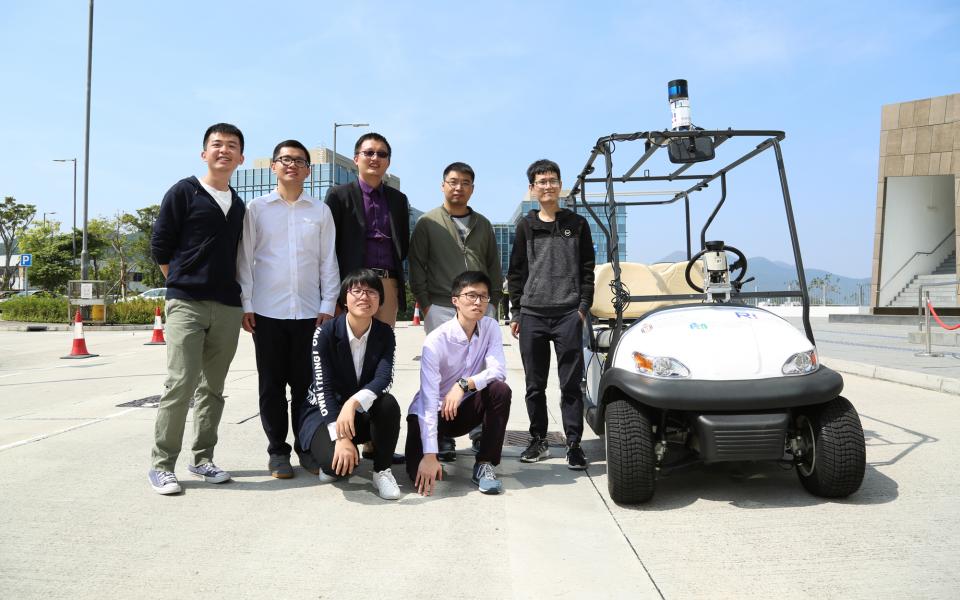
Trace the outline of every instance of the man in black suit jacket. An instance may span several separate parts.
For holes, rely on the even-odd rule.
[[[391,326],[395,325],[398,309],[406,307],[403,262],[407,256],[409,241],[409,205],[407,197],[400,191],[383,184],[384,175],[390,163],[391,149],[386,139],[378,133],[366,133],[356,141],[354,160],[358,168],[358,180],[331,188],[326,197],[326,202],[332,213],[336,229],[336,250],[340,273],[348,273],[360,267],[372,269],[382,279],[385,290],[385,297],[375,317]]]
[[[401,412],[396,399],[388,393],[392,384],[396,346],[393,329],[372,317],[381,306],[384,293],[382,280],[369,269],[359,269],[349,274],[342,282],[339,301],[345,312],[317,327],[312,344],[313,381],[300,411],[299,440],[303,450],[310,453],[320,466],[319,481],[326,483],[351,474],[359,462],[357,445],[369,441],[375,442],[373,484],[381,498],[392,500],[399,498],[400,492],[391,470],[392,455],[399,436]]]

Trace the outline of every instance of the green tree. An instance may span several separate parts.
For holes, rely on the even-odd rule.
[[[13,197],[7,196],[0,205],[0,241],[3,245],[3,251],[5,259],[4,266],[0,274],[0,289],[6,290],[10,289],[17,268],[10,265],[12,255],[20,246],[20,238],[35,216],[37,208],[33,205],[18,203]]]
[[[131,265],[131,256],[135,235],[137,231],[134,223],[136,218],[128,214],[119,212],[107,222],[110,228],[107,237],[111,250],[111,255],[108,262],[114,273],[114,286],[121,297],[126,298],[129,284],[129,272]]]
[[[134,268],[142,274],[142,283],[149,288],[164,287],[165,280],[158,266],[152,257],[150,246],[153,225],[157,218],[159,211],[159,203],[136,210],[136,215],[127,215],[130,224],[136,232],[131,249],[131,258]]]
[[[28,272],[30,286],[61,292],[66,290],[67,282],[77,275],[72,256],[72,239],[70,235],[59,232],[60,223],[56,221],[48,221],[44,223],[35,223],[21,235],[20,246],[24,252],[33,254],[33,263]]]
[[[101,273],[112,253],[110,238],[112,227],[111,219],[98,217],[88,221],[87,234],[87,244],[92,270],[92,279],[113,279],[113,274]]]

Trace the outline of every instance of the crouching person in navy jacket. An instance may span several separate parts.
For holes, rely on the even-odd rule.
[[[391,500],[399,499],[400,491],[390,468],[400,429],[400,408],[395,398],[388,393],[393,379],[395,348],[395,338],[391,326],[372,318],[383,303],[384,289],[379,277],[370,269],[359,269],[350,273],[341,283],[339,301],[346,311],[317,328],[312,341],[313,381],[302,409],[299,440],[304,450],[311,453],[321,467],[319,475],[321,483],[327,483],[352,474],[359,461],[357,445],[372,440],[375,445],[373,484],[381,498]]]
[[[421,496],[433,493],[436,480],[442,479],[442,468],[438,460],[438,436],[455,437],[467,434],[478,425],[483,424],[483,432],[471,478],[483,494],[497,494],[501,492],[501,483],[495,475],[494,467],[499,464],[510,410],[511,391],[505,382],[506,373],[501,331],[497,320],[484,316],[490,299],[491,280],[483,272],[467,271],[454,278],[452,285],[452,303],[456,310],[456,316],[435,329],[426,337],[421,356],[420,387],[410,407],[407,419],[406,468],[408,475]]]

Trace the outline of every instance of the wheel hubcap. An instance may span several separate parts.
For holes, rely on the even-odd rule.
[[[805,416],[801,415],[798,420],[798,424],[800,437],[800,448],[802,453],[796,463],[799,471],[803,476],[808,477],[815,471],[816,465],[816,442],[812,422]]]

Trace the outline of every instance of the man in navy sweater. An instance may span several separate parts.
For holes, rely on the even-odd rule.
[[[209,483],[224,483],[231,476],[213,463],[213,454],[224,404],[223,393],[225,378],[237,347],[242,315],[240,287],[236,279],[237,252],[245,213],[244,203],[228,183],[233,172],[243,161],[243,134],[237,127],[222,122],[208,128],[204,136],[201,158],[207,165],[207,173],[201,178],[191,177],[178,181],[164,196],[151,238],[152,253],[166,279],[166,306],[167,374],[155,421],[155,439],[148,478],[153,490],[161,494],[173,494],[182,491],[173,469],[181,449],[190,398],[194,398],[194,440],[191,450],[193,456],[188,471]]]

